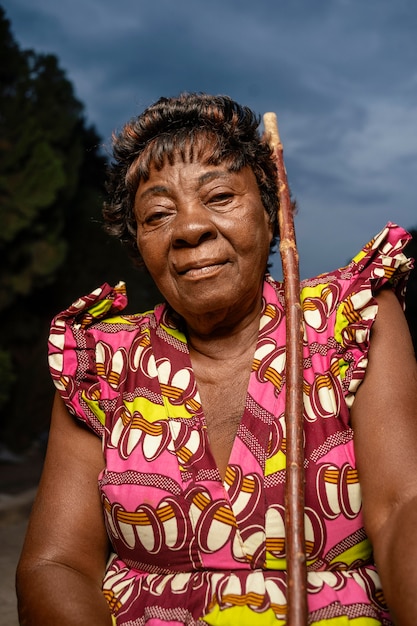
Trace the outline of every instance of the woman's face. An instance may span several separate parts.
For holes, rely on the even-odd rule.
[[[217,166],[187,162],[177,159],[172,166],[168,163],[159,171],[151,167],[149,180],[140,183],[135,198],[135,214],[137,222],[137,243],[143,259],[159,290],[174,309],[192,326],[200,317],[232,321],[245,315],[255,307],[259,308],[263,277],[267,263],[272,232],[268,216],[262,204],[255,176],[248,166],[237,172],[231,172],[225,163]]]

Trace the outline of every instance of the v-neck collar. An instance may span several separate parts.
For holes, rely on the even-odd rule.
[[[244,410],[231,449],[226,474],[223,482],[211,449],[207,431],[207,425],[192,365],[189,348],[185,334],[178,327],[167,305],[163,305],[155,310],[157,324],[151,340],[159,380],[172,436],[172,444],[177,457],[181,474],[186,481],[192,479],[197,482],[204,479],[217,480],[227,491],[233,482],[234,466],[243,467],[245,473],[264,472],[272,422],[277,415],[276,409],[284,380],[283,375],[285,364],[285,333],[283,347],[275,338],[277,327],[284,323],[283,312],[271,280],[267,278],[264,283],[258,337],[247,390]],[[251,449],[253,455],[245,455],[245,446]],[[263,406],[271,407],[269,412]],[[265,394],[271,397],[265,399]]]

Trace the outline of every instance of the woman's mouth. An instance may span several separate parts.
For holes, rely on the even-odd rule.
[[[194,278],[205,277],[215,273],[227,263],[224,261],[202,260],[200,261],[196,261],[186,264],[181,267],[177,268],[177,273],[188,278]]]
[[[199,267],[192,267],[180,273],[184,276],[192,278],[204,277],[214,273],[218,271],[225,264],[216,263],[218,264],[214,264],[206,265]]]

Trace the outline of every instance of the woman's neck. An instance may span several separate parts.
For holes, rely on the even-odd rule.
[[[221,323],[211,324],[206,322],[198,325],[191,326],[187,324],[187,336],[190,353],[213,359],[215,361],[222,361],[231,358],[240,359],[238,358],[255,349],[259,332],[259,328],[261,309],[259,305],[259,309],[246,316],[241,320],[233,325],[226,318]]]

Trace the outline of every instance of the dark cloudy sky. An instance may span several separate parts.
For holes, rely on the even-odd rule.
[[[105,145],[109,144],[111,132],[162,95],[175,95],[184,90],[227,94],[261,114],[268,110],[277,112],[289,180],[299,207],[296,224],[302,278],[343,265],[390,220],[408,228],[417,228],[417,0],[0,0],[12,25],[12,32],[20,47],[56,55],[84,105],[87,121],[95,126]]]

